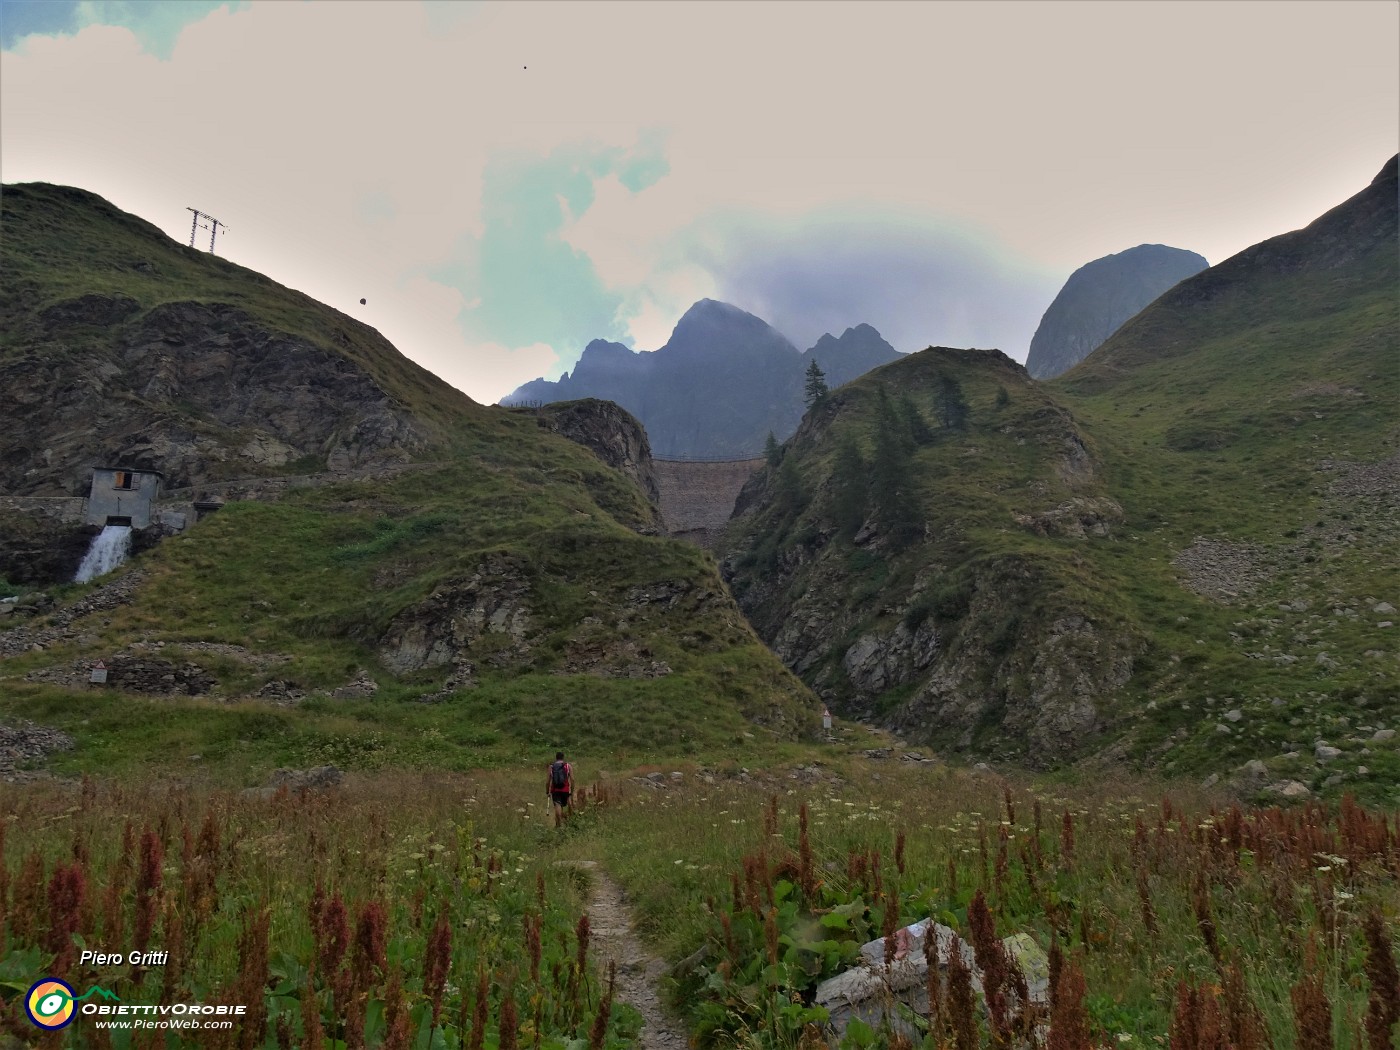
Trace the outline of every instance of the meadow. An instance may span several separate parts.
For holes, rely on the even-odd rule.
[[[5,787],[0,968],[7,1031],[26,1045],[91,1047],[572,1048],[635,1046],[639,1014],[609,997],[609,977],[588,945],[589,874],[574,861],[595,860],[627,889],[639,932],[674,968],[666,986],[699,1047],[821,1047],[824,1012],[810,1003],[816,984],[850,964],[861,944],[931,915],[974,945],[981,970],[1014,989],[1014,967],[993,960],[995,939],[1023,932],[1048,952],[1053,993],[1048,1011],[1018,1011],[1009,992],[988,1012],[949,983],[933,992],[942,1007],[922,1032],[923,1047],[1154,1047],[1372,1050],[1393,1045],[1400,1014],[1394,931],[1400,910],[1400,817],[1352,803],[1273,809],[1243,807],[1196,789],[1145,782],[1091,786],[865,756],[860,735],[761,771],[729,764],[640,766],[602,782],[563,828],[553,827],[535,770],[503,769],[466,774],[386,771],[355,776],[329,794],[214,791],[175,781],[151,789],[98,780]],[[22,1014],[22,993],[40,975],[64,976],[79,995],[97,984],[130,1003],[248,1003],[246,1022],[225,1033],[127,1033],[97,1029],[83,1016],[64,1032],[41,1036]],[[80,950],[168,949],[166,967],[80,967]],[[853,1025],[842,1047],[918,1045]]]

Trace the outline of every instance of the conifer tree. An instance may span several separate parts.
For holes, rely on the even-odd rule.
[[[805,394],[805,404],[809,409],[826,397],[828,389],[823,372],[820,368],[817,361],[813,358],[806,371]]]
[[[948,429],[963,430],[967,428],[970,411],[960,383],[956,377],[944,374],[940,376],[937,397],[938,411],[943,426]]]
[[[899,417],[883,385],[878,396],[874,454],[870,472],[870,481],[877,522],[896,545],[903,544],[917,534],[921,526],[918,507],[913,493],[912,462],[913,445],[904,422]]]
[[[782,452],[780,447],[773,432],[769,431],[766,438],[764,454],[768,468],[776,467],[779,463],[782,457]]]
[[[922,446],[931,443],[934,435],[926,420],[906,391],[902,391],[899,396],[897,407],[909,439],[914,446]]]
[[[839,532],[852,536],[863,524],[867,511],[867,466],[853,437],[849,432],[843,432],[838,442],[834,459],[832,477],[834,493],[832,507],[832,516]]]

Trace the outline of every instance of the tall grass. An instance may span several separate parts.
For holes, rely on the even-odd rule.
[[[1054,975],[1067,989],[1058,1043],[1038,1029],[1037,1046],[1310,1047],[1325,1005],[1330,1044],[1340,1050],[1369,1050],[1362,1019],[1393,1038],[1394,928],[1400,909],[1400,821],[1395,813],[1367,811],[1351,801],[1286,810],[1215,804],[1191,791],[1083,789],[896,767],[804,787],[798,781],[692,786],[628,798],[596,828],[599,849],[635,894],[648,929],[677,958],[707,944],[708,958],[685,976],[678,991],[706,1045],[798,1047],[822,1018],[809,1006],[817,983],[851,963],[858,945],[931,915],[976,945],[979,901],[998,938],[1023,931],[1073,970]],[[980,1047],[1007,1045],[993,1013],[974,1019]],[[951,1013],[946,1033],[929,1032],[924,1046],[958,1045]],[[1199,1042],[1217,1018],[1226,1042]],[[1063,1041],[1082,1026],[1090,1041]]]
[[[234,1030],[151,1035],[98,1028],[94,1017],[80,1016],[62,1034],[61,1045],[80,1047],[464,1047],[537,1046],[625,1047],[637,1026],[637,1014],[612,1002],[609,988],[586,966],[586,886],[541,856],[555,835],[545,806],[520,803],[523,785],[506,777],[400,776],[357,782],[327,794],[232,794],[167,787],[148,790],[84,781],[80,788],[2,791],[0,985],[4,1029],[20,1040],[58,1046],[23,1015],[24,989],[45,975],[68,981],[79,995],[96,984],[126,1004],[206,1003],[247,1006]],[[84,946],[106,952],[165,951],[164,965],[95,965],[81,962]]]

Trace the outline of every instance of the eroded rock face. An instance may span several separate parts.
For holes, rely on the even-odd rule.
[[[0,366],[0,379],[14,407],[12,423],[0,437],[0,487],[13,494],[85,495],[92,465],[110,462],[163,471],[167,488],[264,473],[296,460],[308,460],[318,469],[342,470],[407,460],[430,440],[420,425],[388,398],[367,372],[349,358],[288,334],[271,331],[234,306],[188,302],[166,303],[140,316],[130,300],[89,295],[47,308],[26,340],[34,351],[10,355]],[[66,348],[74,325],[106,330]]]
[[[627,475],[641,487],[653,507],[659,507],[661,498],[647,434],[637,418],[613,402],[589,398],[584,400],[554,403],[542,406],[536,414],[541,426],[588,448],[605,463]]]
[[[850,681],[862,692],[875,695],[913,680],[918,673],[927,669],[933,661],[937,651],[937,635],[932,623],[926,620],[913,629],[902,619],[891,630],[871,632],[860,637],[848,648],[842,659],[842,665]]]
[[[757,624],[779,656],[830,705],[855,716],[875,717],[915,739],[932,731],[951,735],[962,747],[973,746],[977,733],[994,724],[1002,742],[1020,741],[1030,765],[1048,765],[1079,753],[1105,725],[1100,703],[1128,681],[1141,642],[1127,631],[1069,611],[1047,617],[1043,607],[1048,584],[1035,566],[1015,556],[990,561],[976,574],[969,593],[953,601],[958,607],[931,609],[927,591],[938,582],[932,578],[886,609],[887,616],[840,649],[860,623],[859,614],[840,598],[846,583],[830,560],[789,558],[765,588],[749,587],[741,596],[741,605],[754,616],[783,606],[778,597],[798,565],[808,565],[805,586],[779,622]],[[884,695],[903,686],[908,697],[891,708]]]
[[[480,657],[494,663],[514,662],[528,653],[533,628],[529,603],[530,581],[523,562],[504,556],[488,557],[470,577],[443,584],[426,599],[402,611],[395,617],[379,643],[380,660],[397,676],[421,669],[460,663],[470,657]]]
[[[1074,497],[1057,506],[1043,511],[1012,515],[1017,524],[1041,536],[1066,536],[1076,538],[1094,537],[1103,538],[1109,535],[1113,527],[1124,519],[1121,504],[1108,497]]]

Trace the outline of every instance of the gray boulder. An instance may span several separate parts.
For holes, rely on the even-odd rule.
[[[909,1011],[924,1017],[929,1013],[928,990],[929,964],[925,956],[926,937],[933,936],[940,981],[946,991],[946,971],[956,931],[929,918],[896,931],[897,957],[886,966],[884,938],[865,943],[860,950],[862,963],[819,984],[813,1002],[828,1009],[830,1031],[838,1040],[854,1018],[877,1028],[886,1024],[895,1032],[918,1041],[921,1033],[908,1017]],[[1049,1001],[1049,975],[1047,955],[1029,934],[1019,933],[1002,940],[1004,949],[1026,977],[1029,1002],[1046,1006]],[[973,993],[980,1001],[983,995],[981,975],[971,944],[959,941],[959,954],[970,972]]]

